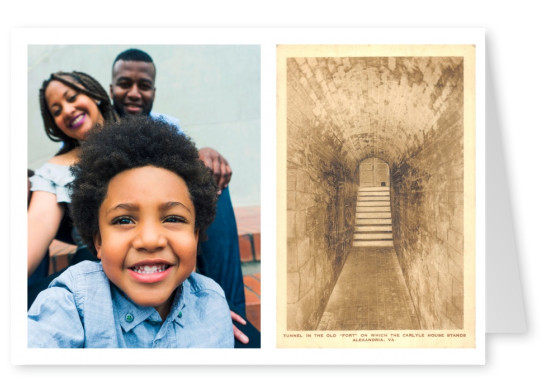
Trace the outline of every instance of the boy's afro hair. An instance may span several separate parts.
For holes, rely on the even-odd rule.
[[[79,162],[70,168],[75,178],[70,186],[71,192],[71,215],[74,223],[86,246],[97,256],[93,240],[95,234],[99,232],[99,209],[106,195],[109,183],[112,178],[123,171],[150,165],[172,171],[185,180],[195,209],[196,217],[195,228],[199,230],[200,238],[204,240],[204,231],[213,220],[216,212],[217,188],[212,173],[198,158],[198,152],[193,142],[173,125],[161,120],[154,120],[144,116],[127,116],[116,123],[107,125],[102,129],[91,131],[82,146]]]

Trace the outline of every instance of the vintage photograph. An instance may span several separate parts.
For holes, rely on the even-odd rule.
[[[278,178],[280,225],[285,234],[279,237],[278,270],[278,347],[474,347],[475,215],[475,131],[474,46],[448,45],[437,46],[423,45],[321,46],[280,45],[278,49]]]

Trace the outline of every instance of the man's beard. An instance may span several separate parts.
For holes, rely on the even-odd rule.
[[[150,107],[148,111],[143,111],[137,114],[131,114],[127,113],[124,109],[124,105],[121,105],[113,104],[114,109],[121,118],[126,116],[127,115],[142,115],[149,116],[152,110],[152,107]]]

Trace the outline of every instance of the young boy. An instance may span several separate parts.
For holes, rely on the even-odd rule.
[[[213,281],[194,272],[198,239],[213,219],[216,209],[216,186],[209,171],[200,161],[194,143],[165,123],[140,116],[129,118],[91,134],[83,144],[79,162],[71,169],[75,177],[72,185],[71,204],[73,220],[84,242],[95,251],[101,263],[85,261],[71,267],[51,283],[50,287],[39,295],[28,312],[28,347],[149,348],[234,347],[234,339],[229,309],[222,289]]]

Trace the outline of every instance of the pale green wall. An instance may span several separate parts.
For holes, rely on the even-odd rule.
[[[135,45],[151,55],[157,67],[156,96],[153,110],[179,118],[181,127],[193,138],[198,147],[213,147],[223,154],[230,163],[234,172],[230,186],[233,206],[260,205],[260,47],[255,45],[240,46],[194,45],[179,46],[167,45]],[[38,92],[43,80],[47,79],[53,71],[83,71],[94,77],[108,90],[111,77],[111,65],[117,54],[131,46],[109,45],[30,45],[28,49],[28,131],[29,137],[28,168],[36,169],[54,155],[60,145],[49,140],[45,134],[38,102]]]

